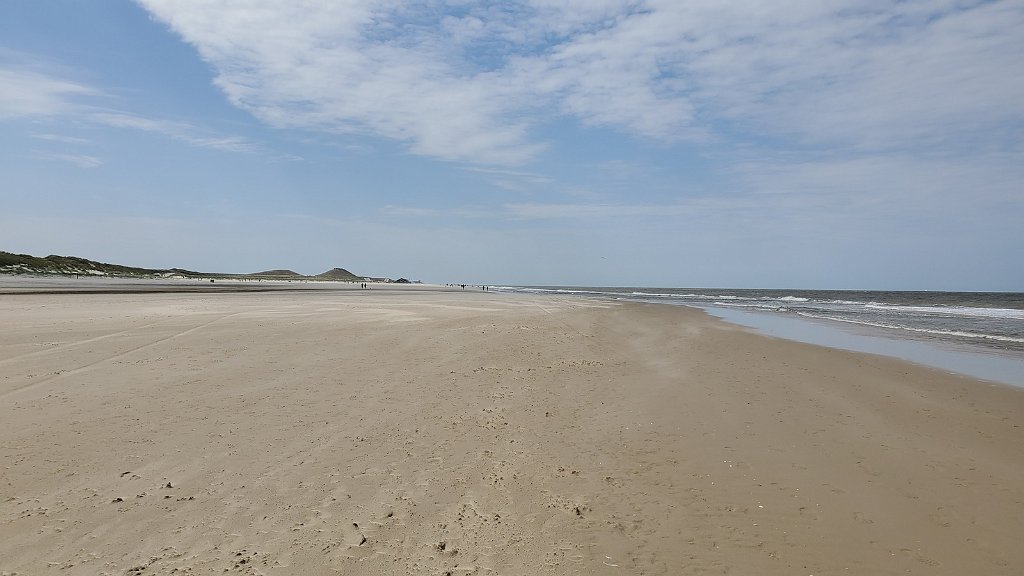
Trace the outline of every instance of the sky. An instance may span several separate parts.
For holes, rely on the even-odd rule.
[[[521,0],[515,1],[271,0],[2,0],[0,12],[0,250],[37,255],[60,254],[137,266],[236,273],[285,268],[312,275],[339,266],[360,274],[436,282],[536,285],[966,290],[1024,290],[1024,2],[953,0]]]

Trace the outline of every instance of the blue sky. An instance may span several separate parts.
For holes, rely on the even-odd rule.
[[[1024,290],[1024,3],[1017,1],[709,1],[524,0],[515,2],[306,0],[301,2],[4,0],[0,10],[0,249],[37,255],[66,254],[132,265],[240,272],[284,267],[313,274],[339,265],[360,274],[472,283],[802,288]]]

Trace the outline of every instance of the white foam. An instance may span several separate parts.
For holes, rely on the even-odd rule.
[[[749,304],[745,303],[721,302],[723,303],[717,303],[718,306],[733,308],[750,308],[759,310],[783,312],[788,311],[789,309],[776,303],[753,303]]]
[[[809,313],[803,312],[797,312],[798,315],[810,318],[842,322],[860,325],[928,334],[998,341],[1003,342],[1024,343],[1024,338],[1018,338],[1007,336],[947,330],[940,330],[910,327],[900,325],[849,319]]]
[[[872,309],[901,312],[931,314],[968,317],[1014,319],[1024,320],[1024,310],[1016,309],[951,306],[946,307],[940,306],[904,306],[870,302],[864,307]]]

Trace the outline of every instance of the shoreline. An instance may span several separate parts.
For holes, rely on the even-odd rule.
[[[700,309],[723,321],[750,328],[764,335],[819,346],[904,360],[919,366],[946,371],[950,373],[1015,387],[1024,387],[1024,352],[986,347],[981,345],[932,339],[912,334],[901,334],[866,326],[847,324],[831,320],[799,317],[778,317],[765,312],[753,312],[718,308],[709,306]]]
[[[747,300],[758,300],[758,294],[770,294],[774,296],[760,298],[789,306],[785,301],[800,302],[804,300],[791,294],[825,293],[832,297],[845,291],[798,290],[660,289],[655,292],[636,292],[631,288],[563,287],[541,288],[506,288],[510,293],[549,294],[611,302],[641,302],[698,309],[724,321],[756,330],[763,335],[832,348],[907,360],[915,364],[1015,387],[1024,387],[1024,351],[1017,338],[996,338],[989,340],[982,337],[968,338],[968,334],[957,334],[839,319],[776,309],[771,306],[742,304],[738,306],[718,301],[695,301],[694,298],[709,298],[706,294],[691,294],[687,292],[703,290],[709,293],[744,293]],[[886,292],[886,294],[932,294],[927,292]],[[997,293],[985,292],[980,294],[1016,295],[1018,293]],[[662,290],[676,290],[678,294],[663,293]],[[957,295],[970,293],[939,293]],[[862,294],[866,291],[848,291]]]
[[[0,296],[7,329],[0,336],[0,473],[0,571],[37,574],[122,574],[130,570],[252,573],[483,574],[759,573],[1009,574],[1024,561],[1016,536],[1024,530],[1023,391],[896,360],[767,337],[683,307],[454,290],[326,291],[299,292],[30,295]]]
[[[1024,353],[1024,325],[1014,321],[1024,322],[1024,292],[961,292],[927,291],[756,289],[643,288],[559,287],[546,288],[526,287],[504,287],[507,291],[540,294],[552,294],[669,304],[749,312],[771,316],[798,317],[811,322],[821,321],[849,329],[860,328],[905,338],[922,339],[957,343],[980,348]]]

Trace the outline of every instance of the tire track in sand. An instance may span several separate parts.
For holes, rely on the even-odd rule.
[[[252,312],[253,311],[243,311],[221,316],[210,321],[162,338],[129,349],[70,370],[64,371],[0,394],[0,400],[15,394],[33,389],[62,378],[87,371],[96,366],[103,363],[123,358],[135,352],[153,347],[160,344],[192,333],[229,318]],[[118,334],[112,334],[98,337],[79,343],[94,341],[113,336]],[[117,333],[122,334],[129,331]]]
[[[147,329],[173,320],[177,318],[170,318],[131,328],[124,330],[69,343],[56,346],[42,350],[26,353],[0,360],[0,366],[22,359],[64,351],[81,345],[99,341],[123,335],[130,332]]]

